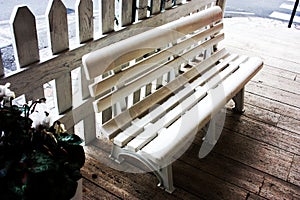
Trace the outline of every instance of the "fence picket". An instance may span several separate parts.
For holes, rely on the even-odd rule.
[[[169,9],[173,7],[173,1],[175,0],[164,0],[164,7],[165,9]]]
[[[72,85],[71,72],[69,72],[62,75],[62,76],[56,79],[55,80],[56,85],[57,101],[59,115],[67,111],[72,108]]]
[[[80,43],[83,43],[92,39],[93,39],[93,31],[94,27],[93,16],[93,1],[91,0],[77,0],[76,3],[76,13],[77,21],[76,19],[77,24],[76,29],[78,38]]]
[[[148,0],[139,0],[138,11],[138,18],[139,20],[147,18],[148,4]]]
[[[68,49],[69,47],[68,29],[67,16],[67,12],[66,8],[62,2],[61,0],[51,0],[48,5],[46,15],[48,16],[49,26],[50,38],[50,42],[53,55],[54,54],[56,54]]]
[[[27,6],[18,6],[20,7],[15,7],[11,17],[11,21],[10,21],[13,34],[13,43],[17,65],[20,67],[23,67],[36,62],[39,61],[39,52],[37,35],[35,17],[32,13]]]
[[[136,0],[122,0],[121,9],[121,26],[124,26],[129,25],[133,22],[134,22],[135,17],[136,5]]]
[[[104,34],[110,32],[114,30],[114,26],[115,12],[115,1],[113,0],[103,0],[101,1],[102,19],[100,21],[102,20],[102,33]]]
[[[4,75],[4,71],[2,58],[1,49],[0,50],[0,77]]]
[[[151,0],[151,14],[157,14],[161,12],[162,0]]]
[[[183,0],[176,0],[176,5],[179,5],[183,3]]]

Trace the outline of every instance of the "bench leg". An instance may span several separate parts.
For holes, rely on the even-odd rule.
[[[172,164],[167,165],[166,167],[162,168],[158,171],[158,173],[162,180],[160,181],[163,181],[159,183],[158,186],[164,188],[167,192],[172,193],[175,189],[173,185],[173,177],[172,168]]]
[[[243,88],[236,94],[237,95],[233,97],[233,100],[235,104],[235,107],[233,109],[234,112],[242,114],[244,111],[244,88]]]
[[[120,157],[120,155],[123,151],[122,148],[118,147],[120,146],[113,145],[111,153],[110,158],[119,164],[121,164],[124,160],[124,158]]]

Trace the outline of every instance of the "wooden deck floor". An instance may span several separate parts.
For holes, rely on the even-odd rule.
[[[200,160],[197,155],[201,144],[201,132],[188,151],[178,160],[173,165],[175,192],[171,195],[156,187],[157,181],[155,176],[151,173],[133,173],[123,172],[123,170],[130,168],[130,164],[123,165],[124,168],[120,171],[117,164],[110,162],[108,157],[110,146],[104,141],[97,141],[92,145],[85,147],[87,160],[82,170],[83,177],[83,199],[216,199],[300,199],[300,30],[288,29],[286,23],[266,19],[254,18],[234,18],[225,20],[225,31],[226,39],[223,44],[232,52],[254,56],[259,56],[263,58],[265,64],[263,69],[246,87],[245,102],[246,112],[241,116],[228,112],[224,130],[214,150],[205,158]]]

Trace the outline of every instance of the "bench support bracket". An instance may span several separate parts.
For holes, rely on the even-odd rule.
[[[111,153],[110,158],[119,164],[121,164],[125,159],[121,156],[128,156],[136,159],[146,166],[147,167],[155,174],[159,181],[159,182],[158,186],[164,189],[168,192],[171,193],[176,189],[173,185],[172,163],[164,167],[160,167],[154,163],[140,155],[135,152],[132,152],[128,150],[122,148],[116,145],[113,145]]]

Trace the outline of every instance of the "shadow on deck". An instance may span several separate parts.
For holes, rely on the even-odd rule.
[[[157,182],[156,177],[151,173],[128,173],[122,171],[133,166],[128,163],[123,164],[123,170],[115,170],[120,166],[110,161],[109,156],[110,147],[106,141],[96,141],[91,145],[85,147],[87,160],[82,170],[83,177],[83,199],[300,199],[300,55],[300,31],[293,28],[288,29],[287,24],[269,19],[253,18],[233,18],[224,20],[226,37],[223,45],[231,52],[253,56],[263,57],[264,66],[260,73],[251,80],[246,86],[245,101],[246,112],[241,116],[233,114],[228,111],[224,129],[220,139],[212,152],[206,158],[199,160],[198,154],[201,143],[201,132],[187,152],[173,164],[174,182],[176,189],[173,194],[169,194],[156,186]],[[107,167],[109,162],[112,167]]]

